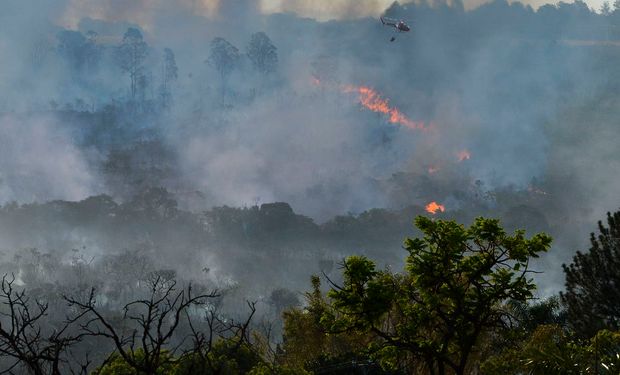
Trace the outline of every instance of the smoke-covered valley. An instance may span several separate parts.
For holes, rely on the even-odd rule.
[[[561,264],[585,245],[596,221],[619,206],[620,169],[619,138],[619,13],[599,14],[582,2],[544,6],[538,9],[498,0],[467,11],[459,0],[394,4],[384,14],[412,23],[412,33],[395,35],[375,18],[356,18],[321,22],[289,13],[263,14],[254,1],[233,1],[197,8],[194,2],[101,2],[97,5],[63,0],[41,2],[8,0],[0,13],[0,242],[2,273],[16,273],[21,283],[71,288],[86,284],[126,286],[154,271],[170,270],[180,277],[225,289],[237,297],[264,300],[268,316],[273,290],[304,291],[312,273],[337,277],[339,261],[347,255],[361,253],[397,269],[402,265],[402,238],[415,234],[411,221],[419,213],[469,223],[477,216],[499,217],[507,228],[549,232],[554,238],[553,250],[537,262],[541,295],[553,294],[563,285]],[[424,209],[431,201],[444,208],[432,214]],[[84,277],[82,267],[92,269]]]

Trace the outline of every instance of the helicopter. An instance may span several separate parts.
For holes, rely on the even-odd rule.
[[[380,19],[383,25],[386,26],[394,27],[395,28],[397,32],[408,32],[412,29],[402,20],[398,20],[392,19],[385,17],[380,17]],[[390,40],[390,42],[391,42],[395,41],[396,37],[392,36]]]

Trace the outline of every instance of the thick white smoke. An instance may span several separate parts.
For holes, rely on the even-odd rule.
[[[54,199],[77,200],[83,199],[95,193],[97,180],[90,170],[86,155],[73,144],[69,136],[58,129],[58,125],[45,116],[24,118],[17,115],[1,115],[0,122],[0,202],[16,201],[23,202],[45,201]]]

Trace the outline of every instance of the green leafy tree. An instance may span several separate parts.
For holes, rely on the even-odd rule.
[[[237,338],[222,339],[220,338],[212,344],[207,353],[203,353],[193,352],[184,356],[179,362],[176,368],[176,374],[180,375],[203,374],[246,374],[253,368],[261,364],[262,360],[254,348],[247,342],[239,343]]]
[[[347,374],[370,372],[378,374],[385,374],[369,357],[366,349],[373,338],[371,334],[363,332],[355,332],[329,333],[321,323],[321,319],[329,307],[327,301],[321,291],[320,278],[314,275],[311,280],[313,288],[311,292],[305,294],[307,303],[305,308],[291,308],[283,312],[284,325],[283,342],[275,361],[285,369],[295,369],[299,374],[309,371],[313,373]]]
[[[364,257],[355,256],[345,259],[343,286],[334,285],[329,293],[330,307],[323,316],[322,321],[332,332],[361,332],[374,334],[377,338],[368,347],[385,366],[396,367],[404,359],[424,364],[427,374],[465,374],[473,368],[473,359],[481,356],[479,345],[484,335],[504,330],[506,323],[506,311],[503,306],[507,300],[524,301],[531,298],[535,285],[530,278],[529,260],[548,250],[552,239],[544,234],[538,234],[527,240],[524,231],[516,231],[513,236],[506,234],[497,220],[478,218],[471,227],[467,228],[454,222],[418,217],[415,224],[424,234],[423,238],[405,239],[407,253],[405,272],[400,274],[378,270],[374,262]]]
[[[270,366],[264,363],[260,363],[249,371],[247,375],[310,375],[311,373],[302,369],[293,369],[289,367],[276,365],[277,366]]]
[[[534,361],[544,357],[536,353],[540,350],[549,353],[560,352],[562,356],[569,356],[574,354],[566,352],[569,347],[567,343],[569,336],[566,327],[566,314],[558,296],[554,296],[544,300],[531,303],[519,301],[510,301],[507,305],[511,323],[508,330],[499,335],[493,335],[485,339],[485,345],[489,345],[484,357],[480,359],[483,374],[514,374],[529,373],[535,366],[526,367],[528,361]],[[546,339],[550,343],[555,341],[558,345],[551,351],[541,347],[548,344],[542,344]],[[542,368],[546,367],[543,362],[535,364]],[[552,354],[557,359],[562,357]],[[525,352],[531,353],[526,357]]]
[[[504,352],[500,355],[489,358],[482,366],[482,373],[487,374],[520,374],[525,373],[534,375],[539,374],[576,374],[580,373],[575,364],[580,362],[582,355],[579,347],[572,346],[569,338],[564,330],[557,326],[551,325],[541,325],[521,344]]]
[[[532,303],[514,301],[510,301],[509,306],[510,312],[512,316],[516,321],[515,329],[526,335],[531,335],[540,325],[554,325],[565,328],[567,324],[567,319],[565,306],[561,302],[560,298],[556,295],[543,300]]]
[[[141,365],[137,366],[130,365],[119,353],[113,353],[104,364],[93,372],[93,375],[146,375],[147,373],[136,369],[136,367],[142,367],[147,362],[147,358],[143,349],[137,349],[136,351],[131,353],[131,357]],[[175,364],[176,360],[166,351],[162,351],[162,361],[154,371],[153,373],[157,375],[162,375],[174,373],[177,368]]]
[[[565,285],[567,290],[561,294],[562,301],[566,304],[569,324],[581,338],[590,338],[603,328],[614,330],[620,329],[620,275],[620,212],[607,214],[607,227],[599,220],[599,235],[591,234],[591,247],[587,253],[577,252],[570,265],[563,265],[566,278]]]
[[[558,374],[620,374],[620,333],[603,330],[589,340],[584,341],[574,339],[566,329],[556,325],[540,325],[525,341],[497,356],[493,356],[482,364],[482,373],[489,375],[513,375],[528,374],[535,375]]]

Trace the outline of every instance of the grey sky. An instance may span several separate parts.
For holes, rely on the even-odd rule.
[[[121,18],[140,24],[144,28],[148,29],[150,23],[157,12],[165,8],[190,9],[196,14],[207,16],[213,16],[224,2],[228,3],[236,2],[248,7],[254,6],[264,13],[287,12],[293,12],[305,17],[313,18],[323,21],[333,19],[354,18],[378,15],[395,0],[176,0],[172,2],[168,0],[136,0],[131,2],[112,0],[66,0],[66,7],[58,18],[59,23],[67,27],[75,27],[81,18],[86,17],[97,19],[115,20]],[[556,2],[541,0],[522,0],[522,2],[537,8],[542,5]],[[474,8],[488,1],[486,0],[464,0],[466,9]],[[587,0],[588,7],[599,10],[604,0]],[[117,11],[119,7],[123,7],[123,11]],[[405,3],[409,0],[401,0],[401,3]]]
[[[331,18],[338,18],[377,15],[395,1],[393,0],[256,0],[261,2],[262,10],[266,12],[289,11],[295,12],[310,17],[323,20]],[[556,1],[534,0],[523,0],[520,2],[531,5],[534,9],[549,3],[557,3]],[[466,9],[474,8],[488,1],[489,0],[463,0],[465,5]],[[587,0],[586,3],[592,8],[598,10],[602,4],[604,0]],[[400,0],[401,4],[407,2],[407,0]],[[214,1],[205,1],[211,3]]]

